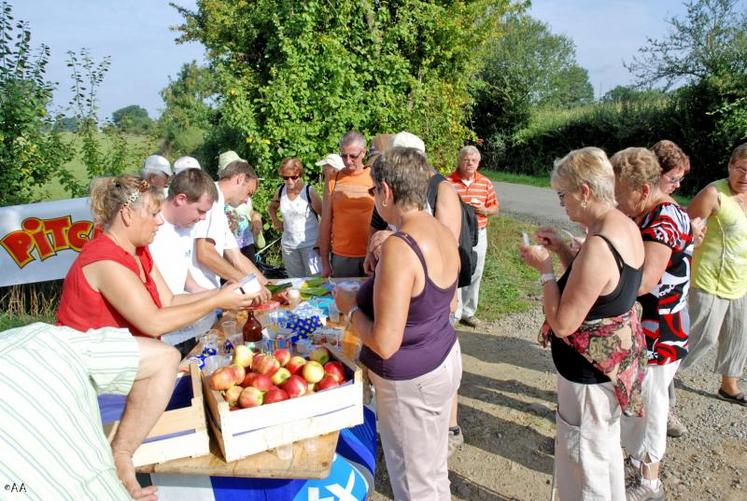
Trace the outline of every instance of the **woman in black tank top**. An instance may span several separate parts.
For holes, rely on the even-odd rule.
[[[575,255],[552,229],[542,229],[537,236],[542,245],[521,245],[521,255],[525,262],[540,271],[546,320],[543,326],[541,340],[544,345],[551,344],[553,360],[558,371],[558,402],[556,450],[555,457],[556,483],[561,499],[625,499],[623,463],[620,442],[620,416],[622,412],[638,415],[642,413],[640,391],[645,363],[645,343],[632,308],[641,278],[643,247],[637,227],[614,206],[614,174],[605,153],[597,148],[584,148],[572,152],[555,163],[551,183],[570,219],[589,229],[589,236]],[[557,253],[567,270],[557,282],[548,250]]]

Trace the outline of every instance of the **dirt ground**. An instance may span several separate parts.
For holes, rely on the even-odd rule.
[[[506,317],[491,325],[458,333],[463,354],[464,369],[459,398],[459,420],[464,432],[465,444],[449,461],[449,474],[453,499],[462,500],[549,500],[552,480],[555,424],[555,373],[550,354],[536,343],[536,335],[542,319],[539,306],[531,311]],[[738,501],[747,499],[745,488],[747,467],[747,408],[717,399],[718,377],[711,373],[714,354],[697,366],[676,375],[678,415],[690,430],[686,436],[668,440],[667,456],[663,463],[662,477],[669,499],[698,500],[717,499]],[[392,497],[384,462],[381,456],[377,467],[375,500],[388,500]],[[741,387],[747,391],[747,381]]]

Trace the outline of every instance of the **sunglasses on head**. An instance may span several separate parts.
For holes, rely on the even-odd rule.
[[[300,176],[298,175],[294,175],[292,176],[281,176],[283,180],[295,180],[299,179]]]

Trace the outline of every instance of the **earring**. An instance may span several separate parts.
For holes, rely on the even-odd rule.
[[[583,200],[580,205],[582,209],[586,209],[587,208],[587,204],[586,200]]]

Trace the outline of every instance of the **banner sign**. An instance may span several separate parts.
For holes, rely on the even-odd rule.
[[[93,222],[87,198],[65,200],[4,207],[0,208],[0,280],[0,286],[30,283],[64,278],[69,268],[83,246],[93,235]]]

